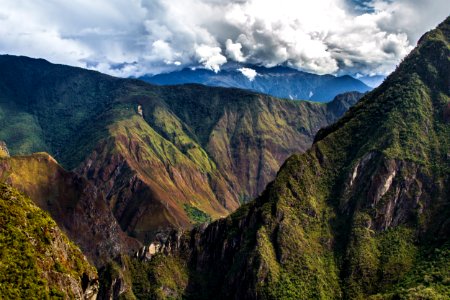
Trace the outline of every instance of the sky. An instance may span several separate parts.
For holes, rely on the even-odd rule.
[[[166,72],[187,67],[202,67],[218,72],[227,61],[266,66],[286,65],[304,71],[319,74],[324,74],[368,76],[389,74],[412,49],[422,34],[436,26],[449,15],[448,0],[233,0],[227,1],[213,0],[0,0],[0,54],[22,55],[46,59],[53,62],[93,69],[116,76],[125,77]]]

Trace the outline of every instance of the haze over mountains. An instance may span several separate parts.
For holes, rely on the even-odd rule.
[[[339,94],[350,91],[355,91],[363,93],[372,89],[364,83],[350,76],[317,75],[300,71],[287,67],[280,66],[271,68],[267,68],[259,66],[231,63],[221,67],[217,72],[202,68],[187,68],[182,70],[150,76],[143,76],[139,78],[150,83],[161,85],[172,85],[190,83],[195,83],[204,84],[209,86],[232,87],[251,90],[281,98],[300,100],[309,100],[321,102],[329,102]]]

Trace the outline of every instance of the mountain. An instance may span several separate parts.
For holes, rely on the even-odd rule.
[[[99,288],[98,283],[97,271],[88,262],[81,252],[59,229],[55,222],[43,211],[33,204],[31,200],[10,186],[0,183],[0,294],[2,299],[95,299]]]
[[[188,232],[174,232],[143,249],[141,260],[134,259],[130,268],[135,273],[133,291],[138,298],[147,292],[161,298],[217,299],[448,299],[450,295],[450,122],[448,117],[450,109],[450,16],[434,30],[424,35],[414,49],[380,87],[366,95],[335,124],[319,131],[312,146],[306,153],[293,155],[284,163],[275,179],[257,199],[244,205],[229,217],[196,228]],[[145,286],[143,277],[152,279]]]
[[[69,222],[63,226],[70,237],[77,241],[77,234],[71,235],[71,228],[78,228],[76,221],[85,211],[67,211],[75,202],[79,207],[98,206],[83,226],[88,226],[97,219],[106,220],[102,226],[114,226],[109,214],[111,210],[121,229],[113,227],[114,240],[126,250],[128,243],[122,237],[121,230],[141,241],[150,241],[159,233],[172,228],[185,227],[227,215],[249,199],[256,197],[275,176],[281,164],[292,153],[305,151],[311,144],[315,134],[320,128],[332,123],[360,98],[360,93],[344,94],[328,104],[283,100],[243,90],[189,85],[170,87],[153,86],[139,80],[121,79],[78,68],[51,64],[44,60],[4,55],[0,57],[0,140],[6,141],[12,156],[29,155],[28,158],[12,157],[4,162],[3,178],[28,194],[42,208],[50,211],[57,222]],[[36,186],[44,187],[48,185],[55,189],[46,192],[51,196],[52,208],[46,204],[47,198]],[[105,245],[105,252],[98,253],[96,260],[121,252],[108,253],[107,249],[117,249]],[[70,189],[72,197],[61,197],[59,189]],[[21,181],[22,177],[37,180],[42,172],[43,182]],[[94,241],[103,234],[99,231],[85,242]],[[29,156],[33,152],[45,152],[51,154],[40,154]],[[52,161],[54,157],[62,166]],[[102,207],[102,199],[107,205]]]
[[[173,85],[191,83],[196,83],[210,86],[229,87],[241,88],[271,95],[275,97],[290,99],[303,99],[321,102],[330,102],[336,95],[351,91],[357,91],[363,93],[372,89],[364,83],[348,75],[338,77],[331,75],[319,75],[303,72],[287,67],[280,66],[276,67],[268,68],[250,65],[240,65],[232,64],[223,68],[217,73],[213,71],[205,69],[188,69],[155,75],[147,75],[139,78],[152,84],[163,85]]]

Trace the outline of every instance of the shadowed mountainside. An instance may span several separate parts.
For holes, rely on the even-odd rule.
[[[129,254],[139,248],[140,243],[124,234],[111,212],[102,194],[89,182],[84,178],[74,173],[63,170],[52,157],[45,153],[36,153],[29,156],[17,156],[0,158],[0,181],[12,186],[30,197],[37,206],[43,210],[48,212],[70,239],[78,244],[88,258],[98,267],[117,257],[122,254]]]

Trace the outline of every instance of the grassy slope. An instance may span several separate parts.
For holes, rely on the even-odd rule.
[[[9,186],[0,183],[0,293],[0,297],[6,299],[30,299],[67,298],[82,297],[82,280],[84,273],[90,278],[96,277],[96,270],[87,261],[79,249],[67,239],[65,235],[61,233],[56,224],[45,212],[36,207],[30,199]]]

